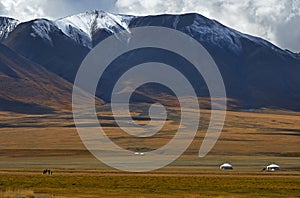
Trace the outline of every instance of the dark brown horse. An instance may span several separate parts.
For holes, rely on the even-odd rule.
[[[43,172],[43,176],[45,174],[52,175],[52,171],[49,169],[44,169]]]

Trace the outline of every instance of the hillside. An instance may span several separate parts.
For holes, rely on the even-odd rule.
[[[230,101],[234,101],[232,108],[239,110],[264,108],[281,109],[300,111],[300,80],[297,76],[300,72],[300,57],[295,53],[281,49],[269,42],[262,39],[245,34],[225,26],[214,20],[209,19],[199,14],[168,15],[148,16],[132,16],[112,14],[96,10],[52,21],[44,18],[18,24],[7,36],[2,43],[21,55],[41,66],[45,69],[56,74],[72,84],[80,64],[91,48],[109,36],[121,31],[130,32],[130,28],[145,26],[160,26],[175,29],[187,34],[201,43],[208,51],[214,59],[222,75],[226,89],[227,96]],[[194,87],[198,96],[205,98],[209,97],[208,89],[202,77],[194,72],[191,64],[179,57],[166,51],[149,49],[139,49],[123,55],[113,62],[100,83],[105,89],[97,89],[97,96],[109,103],[112,89],[116,80],[120,77],[120,74],[135,65],[150,61],[156,61],[171,65],[186,75]],[[149,102],[173,99],[172,92],[162,86],[147,84],[139,89],[131,100],[136,101],[144,101]]]
[[[17,54],[4,45],[0,44],[0,83],[1,87],[0,92],[0,99],[1,103],[0,107],[0,111],[10,111],[22,113],[52,113],[56,111],[70,110],[71,106],[71,99],[72,85],[57,75],[48,71],[40,66],[32,62]]]

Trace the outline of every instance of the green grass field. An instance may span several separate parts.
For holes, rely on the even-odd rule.
[[[262,174],[258,175],[252,174],[225,173],[214,174],[210,173],[208,174],[178,175],[166,174],[107,174],[74,174],[61,174],[49,176],[32,174],[25,175],[19,174],[0,174],[0,190],[4,192],[10,189],[11,191],[21,189],[33,192],[38,198],[38,195],[48,195],[48,197],[300,197],[300,175],[295,176],[280,174]]]

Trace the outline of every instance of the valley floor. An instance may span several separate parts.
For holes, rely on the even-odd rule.
[[[18,194],[25,194],[29,197],[156,197],[300,197],[300,152],[299,148],[300,136],[300,114],[295,112],[270,111],[258,112],[228,112],[224,128],[219,140],[211,152],[205,158],[199,158],[197,154],[205,133],[209,116],[209,110],[204,110],[201,114],[202,118],[199,130],[194,141],[183,155],[167,167],[149,173],[127,173],[118,171],[108,167],[96,159],[87,151],[82,143],[74,125],[71,114],[28,115],[0,112],[0,197],[14,197]],[[115,140],[117,144],[132,151],[139,150],[146,152],[159,147],[169,141],[176,127],[176,109],[172,109],[174,121],[166,123],[160,138],[146,140],[141,144],[131,137],[126,136],[116,127],[109,114],[101,114],[100,121],[106,124],[105,128],[111,139]],[[278,172],[264,172],[260,171],[270,163],[276,163],[280,165],[282,170]],[[225,162],[230,162],[235,168],[231,171],[219,171],[219,165]],[[42,170],[47,168],[53,170],[53,175],[42,175]],[[141,115],[136,115],[141,118],[138,122],[144,124],[148,120]]]

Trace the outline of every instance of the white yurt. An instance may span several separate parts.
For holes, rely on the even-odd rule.
[[[144,156],[146,154],[142,152],[135,152],[134,155],[139,156]]]
[[[267,166],[266,169],[268,171],[276,171],[280,170],[280,166],[276,164],[271,164]]]
[[[233,166],[232,165],[228,163],[223,163],[225,164],[220,165],[220,169],[223,170],[232,170],[233,168]]]

